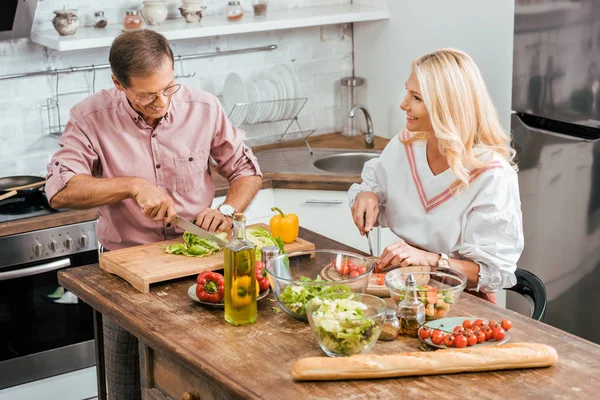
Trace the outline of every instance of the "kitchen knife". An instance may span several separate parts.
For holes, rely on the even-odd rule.
[[[373,258],[374,256],[373,249],[369,234],[371,232],[366,232],[366,237],[367,237],[370,254]],[[366,224],[366,212],[364,215],[364,224]]]
[[[175,225],[198,236],[198,237],[206,239],[215,241],[219,246],[223,247],[227,245],[227,242],[212,234],[208,232],[191,222],[178,216],[177,215],[174,221]]]

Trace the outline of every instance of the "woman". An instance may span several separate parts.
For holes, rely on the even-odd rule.
[[[510,138],[502,128],[478,68],[468,54],[452,49],[443,49],[416,59],[406,85],[407,92],[400,107],[407,115],[406,129],[388,144],[379,158],[366,162],[362,174],[363,183],[351,186],[349,197],[354,221],[362,236],[377,224],[388,227],[401,239],[383,251],[377,265],[378,271],[390,267],[421,266],[448,266],[465,274],[467,278],[467,289],[472,289],[482,297],[495,302],[493,292],[516,285],[514,272],[523,247],[522,218],[514,154],[509,145]]]

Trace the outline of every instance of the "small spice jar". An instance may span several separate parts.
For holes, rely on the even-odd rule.
[[[239,1],[230,1],[229,0],[228,5],[225,9],[225,14],[226,18],[230,21],[237,21],[241,20],[244,14],[244,10]]]
[[[106,27],[107,23],[107,19],[104,15],[104,11],[97,11],[94,13],[95,19],[94,27],[97,28],[102,28]]]
[[[396,310],[392,308],[388,308],[386,312],[385,319],[383,325],[382,330],[378,339],[385,341],[390,341],[396,339],[399,333],[400,327],[399,321],[397,315]]]
[[[142,28],[142,18],[139,11],[135,10],[130,10],[126,12],[123,21],[123,26],[126,31],[134,30]]]
[[[254,11],[254,16],[257,17],[266,17],[267,13],[268,4],[268,0],[252,0],[252,3]]]

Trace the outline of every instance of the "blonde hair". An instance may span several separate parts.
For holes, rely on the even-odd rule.
[[[464,52],[454,49],[442,49],[413,60],[412,68],[419,82],[422,99],[428,111],[439,148],[458,179],[454,187],[457,192],[467,189],[469,184],[469,171],[466,167],[479,168],[484,167],[492,161],[491,157],[484,161],[480,160],[475,153],[475,148],[491,151],[503,157],[517,171],[517,167],[514,163],[515,152],[510,146],[510,135],[506,133],[500,124],[497,112],[488,93],[479,69],[471,58]],[[406,143],[427,139],[428,132],[417,132],[404,142]]]

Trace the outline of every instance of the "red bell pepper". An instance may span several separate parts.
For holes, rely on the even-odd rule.
[[[218,303],[224,298],[224,276],[218,273],[210,271],[206,271],[198,275],[197,281],[196,292],[197,297],[202,301],[213,303]]]
[[[256,279],[258,283],[260,288],[260,292],[262,292],[268,289],[270,285],[267,275],[266,271],[264,270],[265,266],[263,262],[257,261],[256,264]]]

